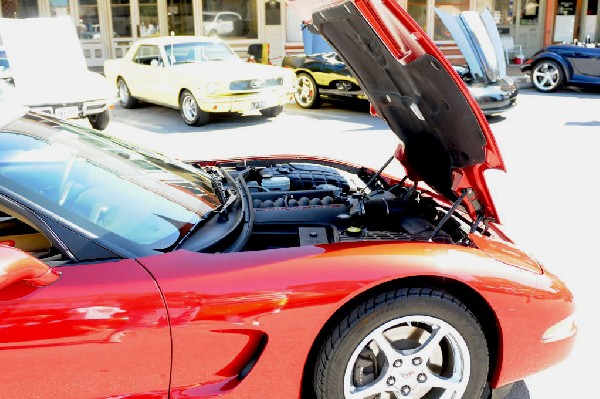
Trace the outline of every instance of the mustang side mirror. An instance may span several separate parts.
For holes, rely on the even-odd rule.
[[[8,246],[0,245],[0,290],[19,281],[38,287],[51,284],[59,278],[60,273],[32,256],[18,249]]]

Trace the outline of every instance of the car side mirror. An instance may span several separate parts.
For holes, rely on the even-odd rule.
[[[30,255],[18,249],[4,245],[0,245],[0,289],[4,288],[21,281],[36,287],[46,286],[57,280],[61,276],[59,272]]]

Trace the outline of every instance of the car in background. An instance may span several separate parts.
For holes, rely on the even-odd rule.
[[[117,86],[121,105],[126,108],[134,108],[140,100],[179,109],[186,124],[193,126],[199,126],[208,123],[212,114],[219,113],[241,113],[249,111],[259,111],[264,117],[275,117],[283,111],[283,105],[292,100],[293,73],[287,69],[277,66],[245,62],[224,42],[217,38],[194,36],[176,36],[148,38],[135,42],[123,58],[105,61],[104,72],[109,81]]]
[[[8,56],[7,58],[6,52],[2,46],[0,46],[0,79],[10,81],[8,80],[12,80],[9,69],[10,65],[8,61]]]
[[[572,86],[584,88],[600,88],[600,43],[585,43],[579,42],[575,44],[559,44],[549,46],[538,51],[521,66],[521,71],[529,74],[533,86],[540,92],[555,92],[566,86]]]
[[[486,116],[498,114],[508,110],[517,105],[518,85],[507,73],[507,63],[502,43],[495,23],[490,11],[486,9],[480,13],[473,11],[464,11],[455,15],[435,7],[435,12],[457,45],[465,61],[465,65],[452,65],[462,79]]]
[[[309,55],[286,55],[282,62],[282,67],[294,69],[296,76],[294,87],[294,97],[297,104],[303,108],[316,108],[320,107],[324,99],[335,100],[355,99],[366,100],[366,96],[346,65],[336,52],[329,52]]]
[[[87,118],[93,128],[101,130],[106,128],[111,118],[110,111],[116,99],[116,91],[101,74],[89,70],[86,63],[76,31],[70,18],[66,17],[55,18],[34,18],[22,19],[0,18],[0,35],[3,45],[0,49],[0,78],[15,86],[13,100],[34,110],[47,113],[63,119],[72,119]],[[43,35],[32,34],[32,32],[43,32]]]
[[[203,17],[203,30],[205,36],[217,36],[221,37],[226,36],[243,35],[244,22],[241,15],[238,12],[224,11],[215,12],[205,11],[202,13]]]
[[[485,177],[487,170],[505,170],[501,153],[480,108],[437,48],[397,0],[374,2],[332,0],[313,11],[307,2],[292,2],[301,16],[325,34],[356,73],[376,113],[387,123],[398,140],[384,151],[395,154],[378,169],[323,157],[316,141],[313,154],[251,156],[239,142],[239,156],[183,163],[108,135],[9,105],[0,108],[0,330],[0,383],[3,397],[21,397],[25,386],[29,397],[44,397],[55,391],[68,398],[130,397],[315,398],[480,398],[489,385],[495,398],[509,391],[511,384],[566,358],[575,340],[573,295],[562,281],[514,244],[504,232]],[[394,160],[403,164],[406,174],[386,174],[386,166]],[[354,143],[372,149],[370,131]],[[413,34],[380,37],[377,32],[417,32]],[[358,43],[369,43],[367,52]]]

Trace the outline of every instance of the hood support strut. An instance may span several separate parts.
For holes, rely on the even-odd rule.
[[[443,226],[461,204],[465,198],[465,197],[474,195],[474,191],[470,188],[462,190],[462,192],[458,199],[453,203],[451,207],[441,220],[437,225],[429,238],[429,241],[432,241],[433,239],[439,232]],[[472,227],[477,227],[482,220],[483,217],[480,215],[475,222]],[[478,211],[482,210],[480,208]]]

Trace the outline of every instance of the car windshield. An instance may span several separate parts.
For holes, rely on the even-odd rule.
[[[0,186],[38,205],[64,220],[72,221],[94,235],[109,240],[117,235],[117,242],[122,243],[124,239],[136,247],[160,250],[168,248],[176,243],[220,204],[212,188],[210,178],[203,172],[191,166],[171,160],[160,155],[136,148],[96,132],[65,123],[58,123],[40,115],[30,114],[0,128]]]
[[[211,22],[215,20],[216,14],[203,13],[203,18],[204,22]]]
[[[197,63],[213,61],[224,61],[239,60],[239,58],[225,43],[219,42],[190,42],[186,43],[179,43],[165,46],[165,51],[172,64],[175,65],[187,63]]]

